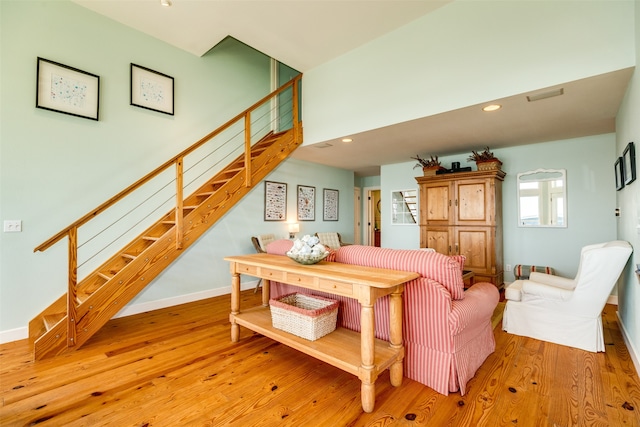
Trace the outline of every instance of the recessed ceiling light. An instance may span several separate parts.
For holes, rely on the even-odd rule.
[[[160,0],[161,5],[165,7],[169,7],[172,6],[172,1],[170,0]]]
[[[349,143],[353,141],[351,138],[344,138],[343,137],[342,142],[347,143]]]
[[[498,104],[492,104],[485,106],[482,110],[486,112],[489,112],[496,111],[502,108],[502,106]]]

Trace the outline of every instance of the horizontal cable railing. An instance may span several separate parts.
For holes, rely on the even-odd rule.
[[[177,231],[181,234],[185,198],[228,165],[235,158],[244,155],[245,185],[252,187],[250,154],[251,146],[271,132],[279,132],[293,128],[295,132],[299,132],[299,115],[298,94],[301,74],[227,122],[96,208],[80,218],[35,248],[33,252],[44,251],[65,237],[69,238],[69,294],[75,294],[75,287],[78,282],[78,267],[90,272],[103,262],[103,258],[113,255],[113,251],[107,250],[116,246],[120,249],[122,241],[127,241],[154,223],[162,215],[175,210]],[[83,260],[78,262],[78,248],[83,248]],[[78,233],[82,226],[83,237],[79,238]],[[179,233],[176,244],[180,244]],[[100,215],[108,211],[109,215]]]

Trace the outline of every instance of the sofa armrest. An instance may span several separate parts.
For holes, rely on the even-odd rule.
[[[450,330],[454,335],[459,333],[469,326],[477,323],[490,321],[493,312],[499,301],[499,292],[494,284],[484,282],[475,284],[466,291],[464,299],[452,301],[452,310],[448,317]]]
[[[522,288],[522,301],[526,301],[528,297],[533,296],[556,301],[567,301],[573,296],[573,289],[567,289],[528,280],[524,280]]]
[[[574,289],[576,284],[574,280],[558,276],[537,272],[532,272],[529,278],[530,281],[536,282],[547,285],[570,290]]]

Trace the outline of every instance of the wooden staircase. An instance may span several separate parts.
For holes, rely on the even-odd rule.
[[[181,254],[183,250],[191,245],[302,143],[301,124],[298,117],[297,91],[301,75],[288,83],[198,142],[182,153],[59,233],[35,249],[39,251],[46,249],[66,236],[69,241],[69,290],[29,323],[29,337],[34,349],[34,360],[51,357],[79,348]],[[76,284],[77,264],[77,229],[117,201],[174,164],[176,169],[176,207],[160,219],[82,280]],[[188,197],[182,197],[183,182],[183,161],[185,156],[227,128],[244,119],[245,131],[244,152]],[[292,87],[292,129],[280,132],[270,132],[252,146],[250,127],[251,112],[285,91]]]

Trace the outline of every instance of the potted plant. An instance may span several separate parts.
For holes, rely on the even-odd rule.
[[[425,176],[435,175],[438,170],[442,170],[444,169],[441,165],[440,161],[438,160],[438,156],[430,156],[430,159],[424,159],[417,155],[411,158],[419,162],[414,166],[414,170],[417,167],[422,167],[424,175]]]
[[[475,161],[479,171],[488,170],[500,170],[501,168],[502,162],[497,158],[493,155],[488,146],[481,152],[472,151],[472,154],[468,157],[467,161]]]

